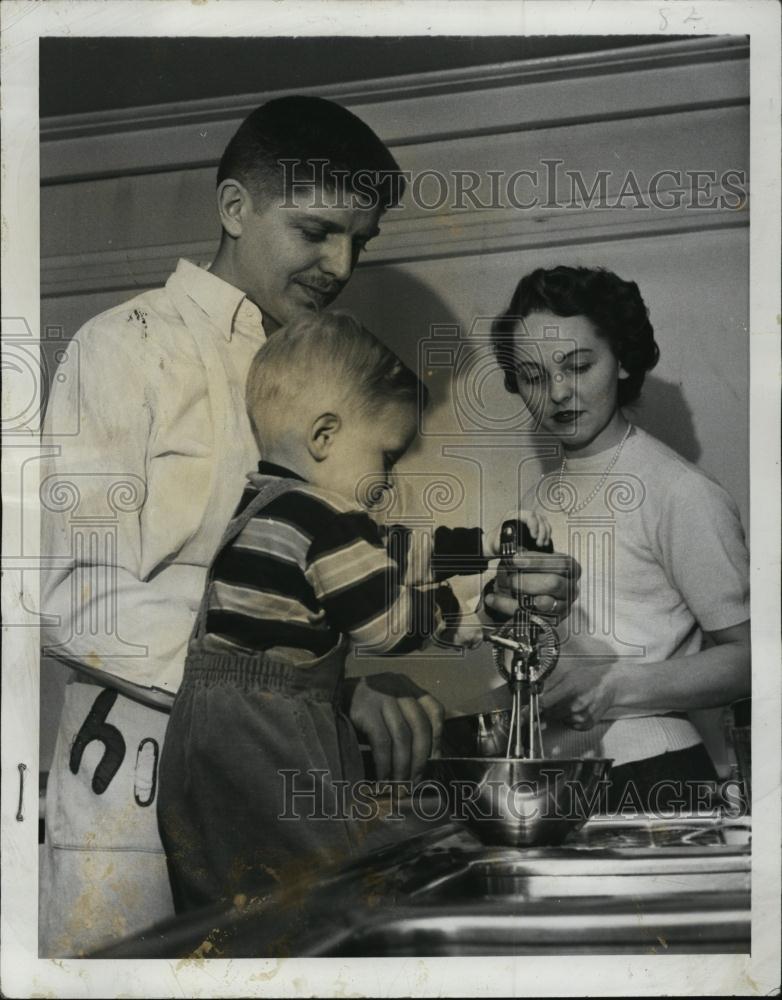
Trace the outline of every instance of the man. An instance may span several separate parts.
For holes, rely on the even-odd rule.
[[[56,447],[40,487],[44,514],[42,549],[52,567],[43,583],[44,651],[76,669],[68,685],[47,792],[45,849],[41,883],[41,953],[48,956],[80,954],[157,922],[173,912],[155,813],[156,772],[172,694],[176,691],[207,567],[258,454],[244,406],[244,383],[251,359],[264,340],[298,312],[329,306],[347,282],[367,241],[377,234],[380,215],[400,199],[402,188],[397,162],[371,129],[341,106],[315,98],[295,97],[268,102],[249,116],[226,148],[218,170],[217,204],[222,230],[220,247],[209,271],[182,260],[164,288],[145,293],[87,323],[76,335],[82,362],[79,380],[53,385],[45,430]],[[437,740],[443,708],[416,686],[387,688],[364,680],[356,685],[349,713],[381,761],[378,778],[387,777],[392,759],[410,759],[412,747]],[[543,601],[567,598],[567,581],[542,577],[534,581]],[[311,164],[318,172],[316,189],[294,186],[296,163],[300,180]],[[496,607],[510,613],[514,602],[497,595]],[[72,427],[78,419],[77,435],[57,437],[59,428]]]

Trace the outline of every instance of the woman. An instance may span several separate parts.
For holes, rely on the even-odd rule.
[[[568,619],[560,625],[561,658],[544,691],[546,757],[605,756],[614,760],[607,808],[696,808],[704,799],[694,783],[713,781],[718,775],[686,711],[721,706],[748,695],[750,683],[750,643],[747,554],[736,506],[723,489],[665,445],[629,421],[622,408],[638,399],[646,373],[657,363],[659,352],[638,286],[604,270],[558,267],[537,270],[521,279],[506,313],[493,323],[493,345],[510,392],[519,394],[552,446],[543,448],[543,469],[538,482],[529,485],[521,506],[541,505],[551,521],[554,547],[575,557],[582,564],[581,590]]]

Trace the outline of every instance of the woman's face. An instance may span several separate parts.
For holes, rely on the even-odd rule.
[[[599,335],[593,323],[584,316],[563,317],[547,312],[531,314],[518,324],[513,333],[516,369],[519,392],[527,408],[535,418],[538,431],[558,437],[565,448],[585,455],[598,452],[612,445],[621,435],[624,425],[617,403],[618,381],[628,376],[615,357],[607,340]]]

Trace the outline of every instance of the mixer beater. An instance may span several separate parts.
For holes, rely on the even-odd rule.
[[[557,616],[542,614],[534,611],[534,598],[520,594],[518,608],[512,620],[486,636],[494,646],[495,664],[509,686],[512,698],[512,709],[505,758],[536,759],[545,757],[540,716],[540,697],[545,679],[555,668],[559,653],[559,644],[555,628]],[[501,560],[507,569],[513,567],[513,558],[519,550],[519,522],[510,520],[503,523],[501,531]],[[531,567],[524,572],[550,572],[550,557],[543,557],[538,567],[530,556]],[[527,709],[528,751],[525,756],[522,734],[524,727],[523,713]]]

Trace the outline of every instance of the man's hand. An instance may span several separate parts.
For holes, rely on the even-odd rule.
[[[578,582],[581,572],[578,562],[569,556],[558,553],[548,555],[520,553],[513,558],[513,570],[500,565],[494,584],[494,590],[485,595],[485,604],[495,617],[500,616],[511,617],[518,608],[518,596],[522,594],[535,595],[535,610],[548,614],[556,614],[560,620],[566,617],[578,592]]]
[[[349,717],[354,726],[369,742],[375,761],[376,777],[377,781],[417,779],[429,757],[439,753],[443,722],[445,711],[440,702],[403,674],[381,673],[362,678],[356,684],[349,708]]]
[[[546,718],[556,719],[576,730],[589,730],[603,719],[608,711],[614,706],[616,698],[616,679],[611,663],[574,663],[566,661],[560,663],[547,679],[543,691],[541,702]]]

